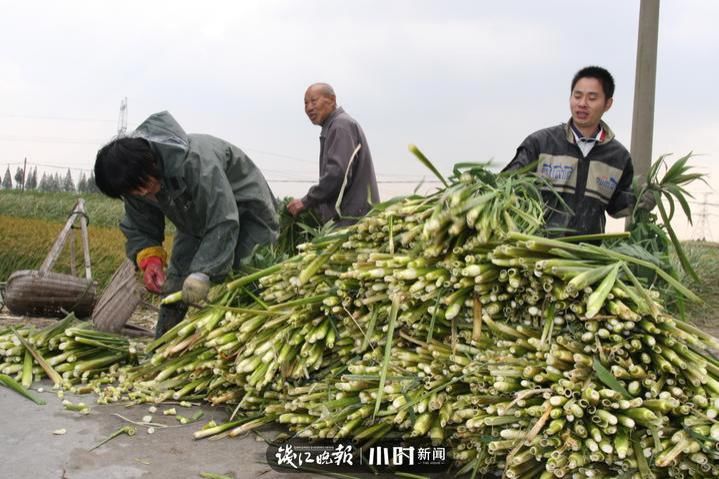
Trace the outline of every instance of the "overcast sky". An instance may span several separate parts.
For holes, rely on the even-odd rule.
[[[71,168],[74,178],[93,167],[96,150],[117,133],[120,101],[127,96],[129,130],[156,111],[169,110],[187,132],[210,133],[242,147],[264,172],[277,196],[301,196],[317,176],[319,127],[312,125],[303,112],[303,94],[309,84],[322,80],[335,86],[339,103],[362,124],[371,147],[383,197],[410,192],[421,178],[433,179],[406,150],[409,143],[417,144],[445,174],[455,162],[493,160],[499,168],[511,159],[518,144],[532,131],[568,120],[570,79],[581,66],[602,64],[613,73],[617,86],[612,109],[603,117],[627,148],[630,144],[639,0],[412,1],[264,0],[184,2],[146,0],[142,2],[64,1],[0,1],[0,148],[0,174],[9,164],[12,172],[23,160],[51,172],[50,167]],[[701,153],[692,164],[709,175],[709,186],[696,187],[695,228],[684,228],[684,237],[702,237],[719,242],[719,201],[714,194],[719,184],[719,98],[716,93],[719,47],[719,1],[665,0],[661,4],[653,155]]]

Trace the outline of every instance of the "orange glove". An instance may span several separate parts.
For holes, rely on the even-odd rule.
[[[166,277],[164,270],[163,261],[159,256],[149,256],[141,261],[139,265],[144,274],[143,275],[144,286],[150,291],[156,293],[161,293],[161,288],[165,281]]]

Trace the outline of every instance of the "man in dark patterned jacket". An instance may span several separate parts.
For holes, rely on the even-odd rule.
[[[630,154],[602,119],[603,114],[611,108],[613,102],[614,80],[606,69],[595,66],[588,66],[576,73],[571,84],[570,106],[571,116],[569,122],[537,131],[526,138],[505,170],[518,169],[537,160],[536,173],[548,180],[555,192],[548,187],[543,193],[546,211],[545,217],[547,230],[554,235],[592,234],[604,232],[606,220],[605,212],[616,218],[628,216],[637,201],[631,189],[634,171]],[[640,202],[639,206],[651,210],[654,205],[649,195]]]

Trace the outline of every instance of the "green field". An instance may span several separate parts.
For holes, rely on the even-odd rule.
[[[123,206],[122,201],[109,198],[99,194],[54,193],[33,191],[29,192],[22,192],[15,190],[0,190],[0,216],[41,219],[51,222],[65,223],[72,209],[78,198],[84,198],[86,210],[92,226],[109,227],[117,227],[123,215]]]
[[[5,282],[13,271],[28,269],[39,269],[65,223],[77,200],[80,196],[76,194],[62,193],[19,192],[2,190],[0,194],[0,282]],[[83,194],[89,219],[89,241],[93,277],[101,288],[105,286],[115,270],[124,260],[124,237],[117,226],[123,215],[122,202],[96,194]],[[70,262],[70,239],[64,249],[53,270],[62,273],[70,273],[72,268]],[[81,237],[77,229],[74,241],[76,271],[83,272]]]

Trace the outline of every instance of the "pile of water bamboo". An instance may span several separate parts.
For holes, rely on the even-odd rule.
[[[649,269],[690,300],[699,299],[656,265],[594,244],[598,238],[549,239],[541,237],[542,209],[538,180],[527,176],[493,176],[482,170],[459,171],[452,183],[432,196],[415,196],[379,205],[356,225],[303,245],[296,257],[225,284],[208,307],[192,315],[147,347],[153,355],[142,365],[118,369],[116,385],[97,385],[101,403],[123,399],[139,402],[198,399],[235,408],[230,422],[196,432],[197,438],[218,434],[234,436],[271,421],[285,424],[301,438],[351,438],[361,444],[392,437],[421,437],[451,447],[457,473],[502,474],[509,478],[692,477],[719,477],[719,362],[710,352],[719,342],[664,310],[661,296],[634,275],[637,268]]]

